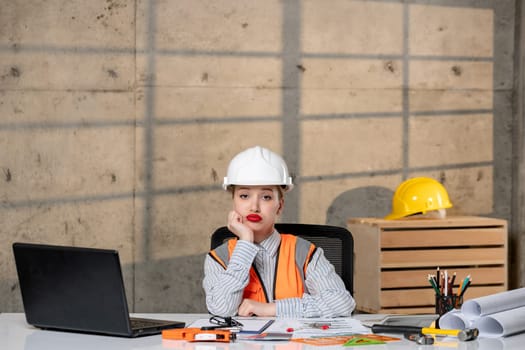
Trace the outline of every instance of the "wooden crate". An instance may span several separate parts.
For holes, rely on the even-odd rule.
[[[437,267],[450,273],[457,272],[455,291],[461,279],[470,274],[473,282],[464,295],[465,300],[508,290],[508,261],[507,224],[506,220],[480,217],[449,217],[445,219],[423,219],[387,220],[372,218],[353,218],[347,222],[354,239],[355,262],[354,269],[354,295],[357,305],[357,310],[376,313],[404,313],[409,314],[434,312],[435,294],[427,279],[428,274],[435,274]]]

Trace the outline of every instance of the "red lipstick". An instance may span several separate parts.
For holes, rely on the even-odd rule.
[[[262,220],[262,217],[257,214],[251,214],[247,215],[246,219],[251,222],[258,222]]]

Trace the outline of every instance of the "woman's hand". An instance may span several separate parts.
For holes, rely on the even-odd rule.
[[[235,211],[230,211],[228,218],[228,229],[232,232],[237,236],[238,236],[240,240],[245,240],[250,242],[254,242],[254,234],[252,230],[248,226],[244,224],[242,216]]]
[[[259,302],[249,299],[244,299],[239,307],[238,314],[240,316],[251,316],[270,317],[276,315],[276,303],[263,303]]]

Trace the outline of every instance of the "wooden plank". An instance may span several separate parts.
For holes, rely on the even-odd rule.
[[[381,272],[381,288],[395,288],[418,287],[430,287],[427,278],[428,274],[436,275],[436,269],[425,269],[423,270],[397,270],[391,271],[387,270]],[[503,265],[499,267],[481,267],[459,268],[455,268],[449,271],[450,274],[456,273],[455,287],[457,287],[460,281],[468,275],[471,275],[472,283],[479,284],[502,284],[506,283],[506,269]]]
[[[367,313],[376,313],[379,311],[377,311],[378,309],[374,307],[369,307],[371,306],[364,305],[357,303],[356,306],[356,310],[361,311]]]
[[[380,292],[381,288],[380,283],[380,253],[379,232],[377,228],[369,225],[360,226],[358,230],[354,230],[355,228],[350,225],[349,228],[350,232],[354,231],[353,235],[354,239],[354,297],[357,304],[370,308],[379,309],[380,305]]]
[[[430,229],[432,230],[389,231],[381,233],[381,248],[437,247],[467,246],[505,245],[506,240],[506,231],[501,228],[482,228],[460,229]]]
[[[478,265],[492,265],[505,264],[507,253],[505,248],[482,248],[460,249],[444,249],[434,250],[430,249],[414,250],[407,250],[385,251],[381,251],[381,266],[384,268],[394,268],[411,267],[460,266],[465,265],[469,266]]]
[[[416,218],[409,219],[389,220],[374,218],[352,218],[348,220],[348,224],[356,224],[377,226],[383,229],[408,228],[455,227],[481,227],[479,226],[487,227],[491,226],[498,227],[506,227],[506,220],[485,217],[465,216],[451,216],[444,219]]]
[[[418,289],[396,290],[385,290],[381,292],[381,308],[390,307],[417,306],[431,306],[435,305],[435,294],[432,289],[428,288],[429,289]],[[473,286],[468,288],[463,301],[470,299],[493,294],[505,291],[505,286]]]

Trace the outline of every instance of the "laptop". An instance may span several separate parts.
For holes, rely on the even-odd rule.
[[[118,252],[114,250],[22,243],[13,243],[13,250],[27,323],[39,328],[57,330],[101,334],[114,336],[131,337],[159,334],[164,329],[185,327],[185,323],[177,321],[170,321],[136,318],[130,318]]]

